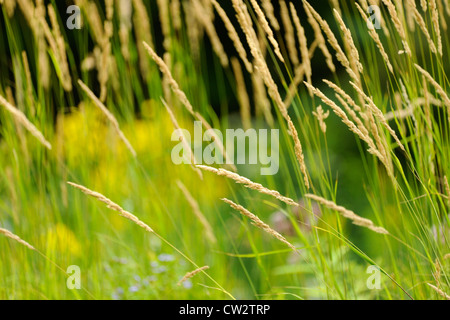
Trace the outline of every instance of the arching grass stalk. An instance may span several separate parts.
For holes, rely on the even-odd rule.
[[[168,245],[178,253],[185,259],[193,265],[194,265],[196,269],[200,269],[200,266],[198,265],[192,260],[163,237],[157,233],[149,226],[142,221],[137,217],[131,213],[125,210],[117,204],[112,201],[103,195],[97,192],[91,190],[81,185],[70,182],[66,182],[70,185],[80,190],[87,195],[93,197],[102,202],[106,204],[108,208],[113,210],[119,212],[121,216],[133,222],[148,232],[153,234],[157,237],[162,241]],[[223,288],[220,284],[215,281],[204,269],[200,271],[207,276],[220,290],[234,300],[235,300],[234,296]]]

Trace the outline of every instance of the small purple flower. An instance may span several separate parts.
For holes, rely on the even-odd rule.
[[[121,287],[118,287],[112,295],[112,299],[115,300],[120,300],[122,298],[124,291]]]
[[[191,281],[189,279],[183,282],[183,287],[187,289],[191,289],[193,285]]]
[[[175,257],[173,255],[169,254],[160,254],[158,257],[158,259],[162,262],[170,262],[175,260]]]
[[[135,285],[130,287],[129,286],[129,291],[133,293],[139,291],[139,287]]]
[[[156,268],[152,271],[155,271],[153,272],[157,274],[166,272],[167,270],[167,268],[163,266],[159,266],[161,267]]]

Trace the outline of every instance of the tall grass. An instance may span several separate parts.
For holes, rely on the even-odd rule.
[[[0,26],[0,204],[0,299],[243,299],[449,299],[450,173],[450,105],[448,72],[450,43],[447,31],[450,13],[448,1],[332,1],[322,8],[312,1],[200,0],[141,1],[78,0],[83,22],[81,29],[66,29],[66,1],[2,0]],[[233,165],[226,167],[175,165],[170,157],[174,143],[171,139],[174,126],[194,132],[194,121],[201,121],[204,130],[243,127],[280,129],[280,170],[275,176],[259,176],[256,165]],[[66,285],[68,266],[79,265],[83,290],[70,290]],[[370,28],[368,5],[380,5],[380,29]],[[371,289],[367,267],[374,264],[380,272],[380,289]],[[144,229],[135,226],[113,214],[75,188],[103,202]],[[225,145],[218,148],[226,155]]]

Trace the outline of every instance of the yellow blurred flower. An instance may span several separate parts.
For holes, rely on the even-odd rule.
[[[61,223],[57,223],[54,227],[48,230],[46,234],[46,241],[49,251],[55,251],[61,254],[67,254],[78,257],[81,255],[82,248],[75,235],[68,227]]]

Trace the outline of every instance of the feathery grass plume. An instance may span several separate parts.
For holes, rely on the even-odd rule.
[[[435,291],[441,296],[447,300],[450,300],[450,295],[449,295],[442,290],[435,286],[429,283],[426,284],[433,289]]]
[[[448,181],[447,176],[444,176],[443,178],[444,186],[447,197],[447,202],[449,209],[450,207],[450,186]]]
[[[392,74],[394,73],[393,68],[388,55],[385,50],[380,38],[374,27],[370,28],[368,28],[368,32],[371,37],[374,41],[389,70]],[[366,14],[360,6],[356,3],[355,4],[362,17],[364,21],[368,21],[368,18]]]
[[[419,11],[417,9],[415,2],[415,0],[407,0],[409,5],[413,11],[415,20],[424,34],[429,44],[430,48],[433,53],[437,54],[437,50],[435,45],[430,35],[425,22]]]
[[[437,0],[437,4],[439,16],[440,18],[439,20],[443,30],[447,32],[448,26],[446,22],[445,10],[442,0]],[[445,2],[447,7],[449,5],[447,0]]]
[[[172,94],[169,77],[165,74],[163,72],[161,83],[163,91],[163,95],[166,100],[170,104],[172,105]],[[171,56],[169,52],[164,52],[164,53],[162,58],[166,66],[171,66]]]
[[[364,11],[368,12],[368,8],[369,4],[368,4],[367,0],[358,0],[360,4],[364,10]],[[355,4],[358,4],[359,5],[356,1]]]
[[[202,6],[205,11],[206,15],[207,14],[211,21],[214,21],[214,8],[210,0],[199,0]]]
[[[259,29],[261,28],[256,27],[255,31],[257,35],[259,46],[259,48],[261,52],[264,59],[267,59],[267,53],[268,49],[266,37],[265,32]],[[251,23],[250,25],[252,25]]]
[[[96,43],[100,45],[105,38],[105,32],[104,27],[101,16],[100,16],[97,5],[93,2],[89,1],[76,1],[76,4],[80,7],[82,7],[86,14],[86,18],[87,18],[90,29],[92,31],[92,35]]]
[[[181,181],[177,180],[176,183],[178,187],[182,192],[192,209],[194,214],[200,222],[205,230],[205,234],[208,239],[213,243],[217,243],[217,240],[214,234],[213,229],[208,221],[204,215],[201,211],[197,201],[195,200],[189,191]]]
[[[428,8],[427,4],[427,0],[420,0],[420,3],[423,11],[426,12],[427,10],[427,6]]]
[[[1,0],[0,3],[1,4],[5,7],[8,17],[11,18],[14,14],[14,13],[16,6],[16,0]]]
[[[393,175],[393,169],[388,145],[385,136],[382,138],[379,132],[378,126],[376,122],[373,114],[370,110],[366,110],[367,122],[370,130],[374,138],[379,151],[382,155],[386,162],[385,166],[394,183],[395,178]]]
[[[450,99],[445,91],[440,85],[428,72],[418,65],[414,64],[416,68],[427,80],[435,89],[436,91],[440,96],[443,100],[444,104],[447,106],[448,110],[448,120],[450,124]]]
[[[31,28],[33,32],[39,32],[39,29],[33,29],[38,26],[36,24],[37,17],[38,17],[43,14],[45,15],[45,7],[42,0],[37,0],[36,3],[36,8],[32,0],[16,0],[15,2],[17,3],[23,14],[25,18],[25,19]]]
[[[395,178],[393,173],[393,169],[386,143],[384,143],[379,133],[378,128],[374,120],[372,113],[368,109],[365,113],[360,108],[349,95],[348,95],[340,88],[333,83],[325,79],[323,81],[331,88],[335,91],[335,95],[356,123],[358,128],[364,137],[363,139],[369,146],[368,152],[378,157],[385,167],[390,178],[395,182]],[[368,130],[349,105],[359,112],[360,116],[368,123],[371,132],[376,142],[376,147],[369,134]]]
[[[297,35],[300,46],[300,51],[302,59],[302,64],[308,83],[311,84],[312,71],[309,51],[307,41],[304,30],[303,26],[302,26],[296,10],[294,5],[291,1],[290,6],[291,12],[294,24],[297,30]]]
[[[318,46],[324,55],[326,60],[326,63],[331,72],[335,73],[336,69],[334,64],[332,56],[328,49],[319,24],[318,23],[314,18],[311,11],[310,12],[309,8],[304,1],[303,6],[307,15],[307,18],[309,23],[313,29],[315,36],[315,41],[317,41],[318,45]]]
[[[180,89],[178,84],[173,77],[171,72],[170,72],[169,68],[165,63],[155,52],[145,41],[143,44],[148,53],[158,66],[160,70],[168,79],[170,85],[172,89],[176,95],[182,103],[191,114],[194,114],[193,108],[191,104],[187,98],[184,92]]]
[[[329,43],[333,48],[336,52],[336,57],[341,64],[343,65],[350,77],[358,81],[359,81],[357,76],[351,67],[350,62],[339,44],[334,34],[328,24],[306,0],[303,0],[303,2],[316,20],[319,24],[326,36]]]
[[[434,105],[438,107],[442,107],[443,104],[441,100],[437,99],[428,93],[428,91],[426,87],[427,81],[424,76],[422,76],[424,85],[424,95],[423,97],[419,97],[415,99],[411,102],[411,106],[414,108],[419,106],[423,106],[429,104],[429,103]],[[396,110],[394,111],[389,111],[387,114],[397,113],[397,111],[405,111],[403,110]]]
[[[125,210],[117,204],[112,201],[100,193],[91,190],[81,185],[68,181],[67,183],[72,186],[80,190],[85,194],[94,198],[106,204],[107,208],[108,208],[120,213],[119,214],[123,217],[133,222],[150,233],[154,233],[154,230],[131,213]]]
[[[311,85],[306,82],[303,83],[318,97],[326,104],[331,107],[334,113],[342,119],[343,123],[347,125],[351,131],[358,135],[362,140],[364,140],[368,137],[365,137],[362,133],[356,126],[347,116],[345,112],[334,102],[326,96],[323,92]]]
[[[114,0],[105,0],[105,5],[106,17],[107,21],[111,22],[113,18],[114,10]],[[105,27],[105,31],[107,28],[109,27]]]
[[[357,127],[361,132],[364,136],[369,136],[369,133],[367,129],[361,120],[357,115],[356,113],[349,105],[344,99],[343,97],[336,93],[335,96],[344,107],[346,111],[350,116],[351,118],[355,123]],[[366,119],[366,118],[367,117],[363,118]]]
[[[443,260],[445,260],[450,259],[450,253],[448,253],[444,255]]]
[[[341,88],[332,82],[326,79],[323,79],[323,82],[327,84],[330,88],[334,90],[336,98],[339,100],[356,123],[361,132],[365,135],[369,135],[367,130],[357,115],[356,115],[355,111],[359,112],[360,116],[367,122],[367,116],[363,113],[361,109],[351,97]]]
[[[107,95],[107,85],[109,78],[109,76],[115,62],[115,59],[111,55],[111,44],[110,40],[113,35],[113,24],[112,20],[114,11],[113,0],[105,0],[106,14],[106,19],[104,22],[104,39],[102,39],[101,45],[102,53],[100,63],[100,67],[98,70],[98,79],[100,83],[100,101],[105,102]]]
[[[105,0],[106,16],[106,20],[103,22],[98,10],[98,8],[95,2],[85,1],[76,1],[77,5],[83,8],[86,14],[86,15],[94,41],[98,45],[94,50],[99,51],[96,54],[97,77],[100,84],[100,94],[99,98],[103,103],[106,99],[107,93],[107,85],[111,71],[114,67],[115,61],[111,56],[111,46],[110,39],[113,34],[113,26],[112,22],[113,14],[113,2],[110,0]]]
[[[402,41],[403,46],[406,53],[410,56],[412,54],[406,38],[406,34],[403,26],[398,15],[397,10],[395,6],[392,2],[391,0],[382,0],[383,2],[386,6],[389,12],[389,14],[394,25]]]
[[[218,14],[221,18],[224,23],[225,27],[227,30],[230,39],[232,40],[235,47],[246,68],[249,73],[252,73],[253,69],[251,62],[247,59],[247,53],[241,41],[237,32],[232,23],[228,17],[226,13],[216,0],[211,0]]]
[[[357,112],[361,111],[361,109],[351,97],[341,88],[334,83],[326,79],[323,79],[323,82],[327,84],[329,87],[335,91],[335,93],[343,97],[351,107],[353,107]]]
[[[404,119],[410,116],[413,116],[414,112],[414,111],[417,106],[413,106],[405,109],[401,109],[392,111],[390,111],[384,114],[384,118],[388,121],[395,119]]]
[[[251,19],[246,7],[241,0],[233,0],[233,6],[237,12],[238,20],[245,34],[253,56],[255,65],[259,70],[268,90],[269,95],[274,101],[283,117],[287,122],[290,134],[294,142],[294,146],[295,154],[300,166],[306,188],[309,189],[309,180],[301,144],[298,135],[297,131],[289,115],[278,90],[278,88],[272,77],[261,51],[258,43],[258,39],[254,30],[251,24]]]
[[[179,281],[177,285],[179,286],[185,281],[193,277],[197,274],[205,270],[209,269],[209,266],[203,266],[191,272],[186,273],[186,275]]]
[[[82,71],[88,71],[93,70],[96,66],[96,58],[94,53],[90,53],[85,57],[81,63],[81,67],[80,65]]]
[[[52,5],[50,3],[48,6],[48,12],[52,26],[53,31],[49,37],[53,37],[53,41],[56,43],[56,48],[53,48],[55,56],[58,62],[58,66],[60,71],[59,77],[63,86],[64,90],[69,92],[72,91],[72,82],[68,64],[64,38],[61,33],[55,11]],[[44,26],[44,30],[48,27],[47,23],[44,18],[40,21]]]
[[[267,233],[271,235],[280,241],[284,243],[297,253],[297,249],[280,234],[276,231],[274,230],[268,225],[262,221],[259,217],[252,213],[242,206],[237,204],[230,200],[226,198],[224,198],[220,199],[229,205],[234,209],[238,211],[243,215],[249,218],[255,226],[261,229]]]
[[[317,196],[313,194],[305,194],[305,198],[306,197],[313,200],[320,204],[321,204],[330,209],[337,211],[341,215],[346,218],[351,220],[353,224],[360,226],[365,227],[377,233],[384,234],[390,234],[387,230],[379,226],[375,226],[373,222],[369,219],[363,218],[357,215],[353,212],[343,207],[338,205],[332,201],[327,200],[321,197]]]
[[[405,102],[408,109],[412,108],[412,105],[409,96],[407,92],[407,90],[403,83],[402,79],[399,79],[399,83],[401,91],[401,96],[402,94],[403,99]]]
[[[27,242],[23,240],[18,236],[14,234],[8,230],[3,228],[0,228],[0,234],[1,234],[21,244],[31,250],[36,251],[36,249],[31,245]]]
[[[342,122],[347,125],[350,130],[358,136],[361,140],[366,142],[369,147],[368,151],[378,157],[385,166],[389,173],[390,173],[389,167],[387,165],[387,159],[383,154],[378,151],[373,141],[368,134],[367,130],[364,127],[364,132],[361,131],[348,117],[344,111],[331,100],[327,97],[318,89],[310,85],[305,82],[305,85],[309,86],[311,91],[317,96],[326,104],[331,107],[333,111],[337,116],[341,118]],[[360,122],[360,126],[362,125]]]
[[[236,81],[236,86],[238,101],[239,101],[241,118],[243,124],[244,130],[250,129],[252,127],[251,118],[250,102],[246,88],[245,83],[244,77],[242,71],[239,61],[235,57],[231,58],[231,63],[233,71]]]
[[[183,1],[182,6],[185,13],[184,15],[185,17],[186,31],[189,42],[189,47],[192,54],[194,60],[198,61],[200,57],[200,41],[201,35],[203,31],[198,21],[197,20],[196,15],[194,11],[193,5],[191,1]]]
[[[374,115],[389,132],[394,139],[402,150],[405,151],[405,149],[403,145],[400,141],[395,132],[389,125],[384,117],[384,115],[380,109],[376,106],[372,99],[365,94],[356,84],[350,81],[350,83],[360,95],[364,98],[367,103],[367,105]]]
[[[438,51],[441,56],[443,55],[443,51],[441,34],[439,20],[439,14],[437,6],[436,0],[430,0],[429,2],[432,19],[432,21],[436,35],[438,43]]]
[[[335,9],[334,10],[334,14],[338,22],[338,24],[344,35],[344,38],[349,47],[349,58],[351,65],[355,65],[357,67],[352,67],[355,73],[359,72],[363,74],[363,67],[360,61],[360,59],[359,54],[354,42],[352,35],[350,31],[345,24],[339,12]]]
[[[254,70],[251,76],[252,80],[253,95],[254,99],[256,114],[257,116],[262,113],[264,116],[265,120],[270,127],[273,127],[274,123],[273,116],[271,110],[271,103],[267,96],[267,94],[264,86],[264,82],[257,70]]]
[[[78,80],[78,83],[82,89],[94,103],[102,112],[110,122],[115,130],[119,137],[123,142],[127,148],[131,153],[134,157],[136,157],[136,153],[134,149],[121,130],[118,122],[116,118],[97,97],[81,80]]]
[[[234,180],[237,184],[243,184],[247,188],[258,191],[263,194],[269,195],[289,205],[298,206],[300,205],[297,202],[287,197],[283,196],[277,191],[266,188],[260,184],[254,182],[249,179],[239,175],[239,174],[220,168],[219,169],[212,167],[204,165],[197,165],[196,167],[201,169],[207,171],[217,174],[219,176],[223,176],[230,179]]]
[[[236,17],[241,28],[247,38],[247,42],[251,50],[253,57],[255,52],[258,47],[255,48],[254,45],[258,42],[258,38],[254,29],[252,25],[252,20],[248,11],[247,7],[242,0],[232,0],[233,7],[236,12]],[[259,47],[259,53],[261,50]],[[262,54],[261,52],[261,56],[265,56]]]
[[[274,12],[274,8],[272,4],[271,0],[262,0],[261,5],[264,10],[266,15],[269,20],[270,23],[274,29],[278,31],[280,30],[280,26],[277,19],[276,18]]]
[[[47,141],[43,135],[27,118],[21,111],[9,103],[4,97],[0,95],[0,105],[3,105],[8,112],[13,116],[15,120],[19,123],[27,130],[47,148],[51,151],[52,147],[51,144]]]
[[[149,44],[153,44],[152,35],[149,18],[145,5],[142,0],[133,0],[132,2],[134,7],[133,14],[133,22],[134,26],[140,26],[133,28],[135,33],[139,58],[139,64],[141,73],[144,77],[148,74],[149,66],[147,54],[143,44],[144,41]]]
[[[430,103],[437,105],[440,105],[432,100],[438,100],[432,97],[428,90],[428,84],[426,79],[424,75],[422,75],[422,82],[424,97],[424,104],[425,106],[424,110],[426,126],[425,125],[426,134],[429,145],[429,149],[428,166],[429,164],[431,174],[435,177],[435,159],[436,153],[433,146],[434,146],[433,127],[433,122],[431,112],[432,114]]]
[[[414,11],[411,5],[407,4],[406,4],[404,9],[405,11],[406,20],[408,27],[411,32],[414,32],[415,30],[415,24]]]
[[[163,0],[157,0],[156,2],[157,4],[160,22],[161,29],[163,37],[163,46],[166,51],[170,51],[171,40],[170,31],[171,27],[170,26],[170,20],[169,11],[168,4],[169,6],[169,1]]]
[[[441,276],[441,266],[438,258],[436,258],[435,261],[434,265],[435,269],[435,272],[433,272],[433,275],[435,279],[436,283],[436,285],[439,285],[440,280]]]
[[[5,91],[6,101],[8,101],[11,105],[15,105],[16,104],[15,101],[14,95],[12,90],[10,86],[6,86]]]
[[[331,5],[333,9],[337,11],[339,15],[342,15],[342,11],[339,4],[339,0],[331,0]]]
[[[62,36],[61,32],[55,11],[52,5],[50,3],[47,7],[47,11],[49,16],[52,28],[52,33],[59,50],[63,51],[65,55],[65,44],[64,39]],[[60,52],[56,52],[54,53],[58,53]]]
[[[203,176],[201,170],[200,170],[193,165],[197,163],[197,161],[193,152],[192,151],[191,146],[188,142],[185,136],[183,134],[180,136],[180,140],[185,147],[188,151],[189,153],[190,165],[193,170],[198,174],[200,179],[203,180]],[[165,99],[161,99],[161,100],[167,111],[170,117],[171,121],[173,125],[176,130],[180,130],[180,127],[172,110],[171,109],[164,100]]]
[[[229,63],[228,56],[225,51],[221,41],[215,29],[213,22],[210,17],[202,6],[199,0],[192,0],[192,2],[197,19],[203,26],[211,42],[212,47],[219,59],[223,67],[228,67]]]
[[[60,52],[59,47],[59,45],[50,27],[47,22],[45,15],[45,7],[43,13],[44,14],[37,16],[38,21],[37,22],[37,23],[42,29],[45,37],[50,47],[55,55],[56,56],[58,56]],[[53,15],[54,18],[52,18],[56,20],[56,16]],[[56,24],[58,22],[52,22]],[[58,29],[57,33],[58,31],[59,33],[59,27]]]
[[[169,5],[170,7],[170,12],[173,26],[176,31],[180,31],[182,27],[181,12],[181,7],[180,0],[172,0]]]
[[[49,60],[47,50],[47,45],[45,39],[44,31],[40,24],[40,20],[45,19],[45,7],[42,0],[36,1],[36,8],[31,0],[17,0],[17,4],[18,4],[28,23],[33,33],[36,40],[37,45],[38,57],[38,67],[39,83],[43,88],[48,89],[50,84],[50,73]]]
[[[272,45],[274,47],[274,51],[276,55],[283,63],[285,62],[280,50],[279,45],[277,41],[274,37],[273,31],[272,30],[261,8],[256,1],[257,0],[250,0],[251,4],[253,7],[257,16],[261,26],[264,31],[267,35],[269,41]]]
[[[119,0],[115,3],[119,8],[118,13],[119,11],[119,22],[120,20],[119,29],[119,38],[121,46],[121,52],[125,60],[129,61],[130,57],[129,46],[129,40],[130,32],[132,25],[131,21],[132,17],[132,2],[128,0]]]
[[[303,80],[305,75],[305,66],[301,63],[294,71],[294,76],[288,88],[287,93],[284,100],[284,104],[285,104],[287,108],[289,108],[298,90],[298,87]],[[318,45],[318,41],[316,39],[311,45],[311,46],[308,52],[309,52],[309,59],[310,61]]]
[[[39,68],[38,66],[39,80],[40,80],[39,84],[41,84],[43,88],[48,89],[50,84],[50,73],[49,60],[47,54],[47,47],[45,43],[45,40],[40,30],[37,42],[39,44],[37,45],[38,51],[38,62]]]
[[[281,18],[284,28],[285,38],[288,51],[290,59],[294,67],[299,66],[299,61],[294,32],[294,29],[290,17],[289,11],[285,1],[283,0],[279,0]]]
[[[22,59],[25,73],[26,77],[27,87],[27,94],[28,102],[32,116],[36,115],[36,111],[34,103],[33,92],[33,81],[32,81],[30,69],[26,51],[24,51],[26,50],[22,51]]]
[[[326,128],[327,128],[326,124],[324,120],[328,118],[329,114],[329,110],[326,110],[328,111],[324,113],[324,112],[321,105],[320,105],[315,109],[317,110],[312,112],[319,122],[320,127],[322,132],[325,133],[326,133]]]

